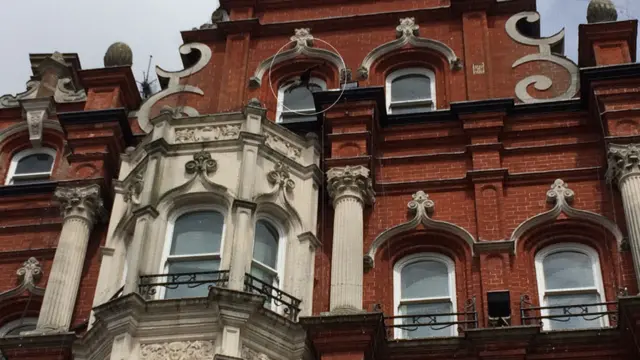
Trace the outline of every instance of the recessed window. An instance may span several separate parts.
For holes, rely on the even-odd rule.
[[[423,68],[407,68],[392,72],[387,78],[386,83],[387,110],[389,114],[401,114],[425,112],[431,111],[435,109],[436,98],[435,85],[435,74],[430,70]]]
[[[209,210],[203,210],[186,213],[178,217],[173,224],[170,247],[164,263],[164,271],[168,274],[166,282],[181,283],[167,286],[163,298],[207,297],[208,285],[204,284],[197,286],[199,282],[213,281],[218,279],[220,274],[214,273],[219,270],[221,258],[221,251],[224,223],[224,217],[220,212]]]
[[[278,97],[278,105],[276,117],[278,123],[282,123],[303,122],[316,120],[316,114],[315,104],[313,98],[313,92],[322,91],[326,89],[326,84],[323,80],[316,78],[311,78],[308,87],[304,86],[299,86],[299,82],[295,79],[287,82],[279,88]]]
[[[544,249],[536,255],[536,270],[543,320],[543,328],[547,330],[578,329],[608,326],[608,320],[606,316],[589,315],[607,310],[602,305],[592,305],[604,302],[604,292],[598,255],[592,248],[579,244],[559,244]]]
[[[455,277],[453,260],[439,254],[425,253],[409,256],[399,261],[394,267],[394,287],[395,309],[395,338],[411,339],[454,335],[456,326],[449,326],[445,324],[455,322]]]
[[[22,184],[46,181],[50,179],[56,154],[55,150],[47,148],[42,148],[38,149],[29,149],[16,153],[13,157],[9,169],[5,183],[6,185],[15,184]]]
[[[1,326],[0,327],[0,338],[10,336],[19,336],[22,332],[31,331],[36,329],[37,321],[38,319],[34,317],[26,317],[24,318],[11,321]],[[0,360],[5,360],[6,358],[0,352]]]
[[[280,243],[279,245],[280,236],[276,228],[270,222],[263,220],[259,220],[256,225],[252,264],[251,269],[251,275],[263,282],[277,288],[279,284],[278,268]]]

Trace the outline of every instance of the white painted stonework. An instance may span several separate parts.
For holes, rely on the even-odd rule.
[[[244,112],[192,117],[175,117],[175,113],[165,112],[150,121],[152,129],[138,147],[122,155],[122,163],[105,246],[102,252],[102,260],[89,332],[74,349],[75,360],[124,359],[211,359],[215,356],[238,358],[249,351],[271,360],[300,359],[305,353],[305,333],[298,324],[286,318],[279,307],[265,308],[262,296],[244,293],[244,274],[251,270],[254,229],[258,218],[270,218],[282,232],[280,246],[284,247],[278,288],[302,301],[299,316],[311,315],[314,260],[318,241],[316,237],[319,184],[322,180],[319,164],[319,146],[316,137],[303,138],[265,119],[265,110],[256,104],[247,106]],[[218,208],[225,218],[220,253],[220,270],[229,270],[229,281],[226,288],[212,288],[208,297],[162,300],[159,293],[143,296],[137,293],[139,275],[164,274],[163,256],[166,252],[170,219],[186,209],[201,206]],[[124,288],[122,295],[113,299],[120,288]]]

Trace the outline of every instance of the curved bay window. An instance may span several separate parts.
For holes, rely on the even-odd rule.
[[[13,157],[9,169],[5,183],[6,185],[15,184],[21,184],[32,183],[49,180],[53,169],[56,151],[49,148],[41,148],[37,149],[29,149],[18,152]]]
[[[299,80],[292,80],[281,86],[278,92],[278,104],[276,116],[276,122],[281,123],[303,122],[316,120],[315,110],[315,104],[313,98],[313,92],[322,91],[326,89],[326,83],[322,80],[318,78],[311,78],[308,87],[300,84]]]
[[[221,258],[221,253],[224,225],[224,218],[221,213],[213,210],[200,210],[183,214],[177,217],[170,232],[172,234],[164,264],[164,273],[169,274],[166,278],[172,278],[172,282],[181,284],[165,286],[166,290],[160,297],[169,298],[200,297],[208,295],[208,284],[220,279],[219,269]]]
[[[386,81],[386,88],[387,110],[389,114],[401,114],[427,112],[435,109],[436,99],[435,76],[433,71],[423,68],[405,68],[393,72],[388,75]]]
[[[455,267],[453,261],[447,257],[439,254],[429,253],[424,253],[405,257],[394,265],[394,290],[395,316],[394,321],[395,337],[407,339],[443,336],[453,336],[456,331],[456,326],[452,324],[456,321],[455,278]]]
[[[608,317],[603,313],[607,311],[603,303],[605,299],[598,253],[586,245],[569,243],[550,246],[540,251],[535,258],[536,270],[543,326],[547,330],[576,329],[608,326]]]

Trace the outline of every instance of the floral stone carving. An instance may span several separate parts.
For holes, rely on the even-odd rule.
[[[221,126],[206,126],[186,128],[179,128],[175,129],[175,143],[186,143],[202,141],[215,141],[237,139],[240,133],[240,125],[223,125]]]
[[[211,360],[214,356],[214,348],[211,341],[182,341],[178,342],[171,342],[156,344],[142,344],[140,350],[141,360]]]
[[[211,154],[204,152],[199,152],[193,155],[193,159],[185,164],[185,170],[187,174],[209,174],[215,172],[217,169],[217,163],[213,158],[212,160]]]

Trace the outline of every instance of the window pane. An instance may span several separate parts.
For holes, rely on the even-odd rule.
[[[584,307],[549,309],[548,315],[574,315],[579,314],[585,316],[569,317],[563,317],[548,319],[552,330],[567,329],[594,328],[603,326],[602,317],[587,315],[590,313],[595,313],[605,311],[605,309],[597,306]],[[591,304],[600,302],[598,294],[580,294],[578,295],[553,295],[547,296],[547,306],[568,305],[578,305]]]
[[[283,111],[289,111],[303,109],[308,111],[302,113],[303,115],[315,112],[315,106],[313,98],[312,91],[314,92],[322,90],[322,88],[315,84],[310,84],[309,89],[305,87],[298,87],[289,92],[284,91],[283,107]]]
[[[197,281],[211,281],[219,279],[222,275],[218,274],[201,274],[194,276],[185,275],[178,277],[167,276],[165,282],[184,282],[187,284],[173,285],[168,285],[174,289],[167,287],[165,294],[166,299],[189,297],[200,297],[207,296],[209,285],[214,285],[212,282],[198,285]],[[199,261],[170,261],[168,272],[169,274],[190,273],[212,271],[217,271],[219,268],[219,260],[203,260]]]
[[[545,279],[546,289],[550,290],[555,289],[583,288],[584,287],[594,287],[595,285],[593,274],[591,258],[585,254],[577,252],[566,251],[551,254],[543,259],[543,266]]]
[[[252,265],[250,275],[265,283],[272,286],[277,286],[277,276],[276,272],[270,271],[266,269],[260,267],[256,265]],[[259,286],[256,282],[255,286]]]
[[[24,174],[33,173],[50,172],[52,168],[53,162],[53,157],[48,154],[33,154],[20,159],[16,167],[15,174]]]
[[[427,76],[416,74],[410,74],[408,75],[400,76],[392,81],[391,88],[391,98],[392,102],[397,101],[402,101],[424,99],[431,99],[431,81]]]
[[[219,253],[224,219],[221,213],[212,211],[195,212],[184,215],[178,218],[175,223],[170,255],[180,255],[206,253]]]
[[[271,225],[264,221],[258,221],[256,226],[253,256],[254,259],[276,270],[277,263],[278,245],[279,234]]]
[[[412,339],[413,338],[422,338],[440,336],[452,336],[457,325],[451,325],[450,327],[446,325],[422,326],[415,326],[422,324],[431,324],[452,322],[454,319],[452,315],[434,316],[437,314],[448,314],[452,313],[452,307],[450,302],[444,302],[440,303],[418,304],[408,304],[400,306],[399,311],[401,315],[431,315],[429,316],[418,316],[407,318],[402,318],[402,324],[407,325],[400,328],[402,331],[402,338]]]
[[[449,287],[448,270],[446,264],[436,261],[418,261],[407,265],[402,268],[401,277],[401,298],[404,299],[449,296],[450,292]]]

